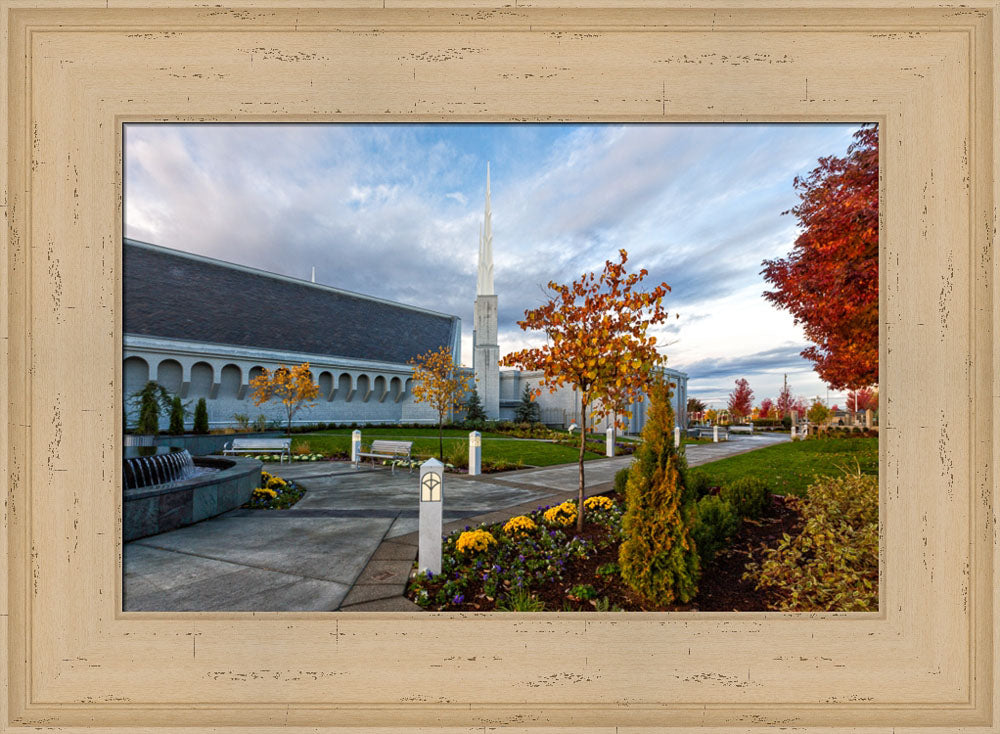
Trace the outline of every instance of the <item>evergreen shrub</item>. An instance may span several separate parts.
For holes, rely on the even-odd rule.
[[[673,443],[674,414],[671,405],[671,392],[669,384],[661,380],[652,385],[648,392],[651,402],[641,444],[630,470],[626,486],[626,510],[622,520],[623,541],[619,549],[619,561],[623,581],[636,591],[656,603],[666,605],[677,601],[686,602],[696,596],[700,571],[699,558],[690,536],[695,519],[695,504],[690,493],[685,490],[681,478],[684,464]]]

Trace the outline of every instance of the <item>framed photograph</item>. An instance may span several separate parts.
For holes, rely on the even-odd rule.
[[[997,2],[953,4],[870,2],[843,8],[757,2],[737,8],[606,2],[570,4],[251,2],[223,8],[178,1],[49,2],[0,0],[3,47],[3,235],[5,308],[0,313],[5,371],[0,607],[4,684],[0,720],[2,731],[162,728],[266,730],[689,730],[738,731],[767,728],[1000,732],[997,619],[1000,578],[997,538],[995,277],[997,64],[1000,54]],[[308,490],[309,464],[327,448],[398,464],[388,471],[408,475],[399,440],[356,448],[345,424],[410,409],[415,423],[434,418],[409,405],[404,355],[383,342],[309,373],[329,411],[310,443],[238,445],[242,400],[265,385],[285,356],[290,366],[315,353],[307,340],[241,344],[231,321],[195,322],[225,292],[235,301],[250,276],[315,296],[309,311],[321,315],[330,298],[349,298],[307,272],[280,274],[290,254],[262,275],[234,249],[221,266],[198,251],[198,227],[172,231],[182,255],[155,242],[155,188],[139,209],[141,178],[130,178],[128,143],[167,125],[231,131],[243,123],[382,124],[692,125],[811,124],[850,131],[865,122],[878,132],[878,586],[876,612],[714,611],[481,611],[460,602],[427,612],[411,601],[373,611],[392,554],[370,557],[366,590],[321,575],[296,589],[327,606],[276,605],[281,567],[244,581],[243,597],[230,596],[218,564],[270,549],[236,534],[221,562],[196,544],[163,549],[140,539],[244,502],[258,483],[265,504],[286,491],[258,473],[289,462]],[[124,444],[142,421],[141,389],[149,383],[168,386],[159,407],[206,429],[224,431],[225,460],[136,451],[132,466]],[[487,194],[476,279],[473,352],[494,359],[496,324]],[[461,306],[437,308],[412,291],[403,301],[407,319],[429,318],[406,333],[462,350]],[[234,134],[217,166],[240,160],[250,146],[268,147],[272,164],[304,171],[317,150],[305,141],[251,141]],[[199,579],[215,600],[191,608],[163,580],[169,552],[171,578]],[[469,379],[482,388],[486,411],[516,408],[500,373],[495,391],[471,362]],[[214,203],[184,169],[173,169],[172,193],[185,192],[190,212]],[[687,373],[675,373],[675,412],[693,425]],[[441,497],[430,463],[420,466],[421,512]],[[338,266],[377,272],[379,250],[361,248]],[[196,282],[212,266],[221,274],[201,292],[187,280],[169,280],[186,266]],[[183,315],[169,323],[154,306],[169,297]],[[717,154],[688,165],[709,182]],[[172,142],[152,133],[142,142],[153,156]],[[393,298],[348,275],[380,305]],[[406,520],[395,537],[412,531],[412,554],[418,543],[416,521]],[[162,489],[175,481],[190,482],[188,497]],[[392,523],[373,523],[369,535],[392,535]],[[238,351],[268,347],[273,361]],[[799,151],[791,134],[773,150]],[[714,413],[705,430],[732,421]]]

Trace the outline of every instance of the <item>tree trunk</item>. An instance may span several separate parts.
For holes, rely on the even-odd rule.
[[[443,415],[439,413],[439,460],[444,464],[443,453]]]
[[[579,457],[578,513],[576,526],[577,532],[582,532],[584,524],[584,498],[585,486],[584,459],[586,435],[586,410],[587,404],[584,397],[581,394],[581,439]]]

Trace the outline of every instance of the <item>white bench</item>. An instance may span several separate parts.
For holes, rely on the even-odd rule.
[[[753,425],[734,425],[729,427],[729,432],[734,433],[740,433],[753,434],[754,430]]]
[[[373,467],[376,458],[392,460],[392,470],[394,474],[395,460],[406,459],[409,463],[411,459],[412,441],[374,440],[368,451],[359,451],[355,461],[356,470],[362,457],[371,458]],[[412,473],[412,461],[409,469]]]
[[[267,454],[280,453],[279,463],[283,462],[286,456],[290,459],[291,438],[235,438],[224,446],[223,455],[238,454]]]

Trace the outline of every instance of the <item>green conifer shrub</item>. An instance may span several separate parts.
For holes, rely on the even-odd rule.
[[[207,405],[204,398],[200,398],[197,403],[194,414],[193,431],[196,434],[205,434],[209,433],[209,427]]]
[[[624,539],[618,552],[622,579],[632,588],[655,603],[665,605],[676,601],[687,602],[696,595],[700,569],[698,554],[690,536],[695,519],[695,503],[681,481],[683,462],[673,445],[674,415],[670,400],[671,392],[669,384],[660,380],[651,386],[648,392],[651,402],[641,444],[631,468],[626,486],[626,509],[622,523]]]
[[[156,435],[159,431],[159,417],[162,410],[170,409],[170,399],[168,391],[163,387],[154,381],[148,381],[144,387],[130,396],[133,404],[138,403],[139,409],[139,415],[136,430],[137,434],[150,435]]]
[[[476,429],[481,428],[487,420],[487,416],[483,407],[477,391],[473,389],[471,390],[464,406],[465,418],[464,423],[466,427]]]
[[[708,564],[722,547],[724,547],[731,536],[736,533],[740,526],[740,518],[731,504],[717,495],[710,494],[701,498],[696,504],[696,520],[692,534],[702,566]]]
[[[184,432],[184,420],[187,412],[179,396],[175,396],[172,400],[171,405],[168,433],[172,435],[182,435]]]
[[[723,487],[720,493],[720,497],[731,504],[738,518],[756,519],[761,516],[765,508],[769,506],[771,493],[767,482],[757,477],[744,476]]]
[[[540,409],[538,403],[532,399],[532,392],[527,384],[525,386],[519,403],[515,410],[515,421],[519,423],[536,423],[540,421]]]

